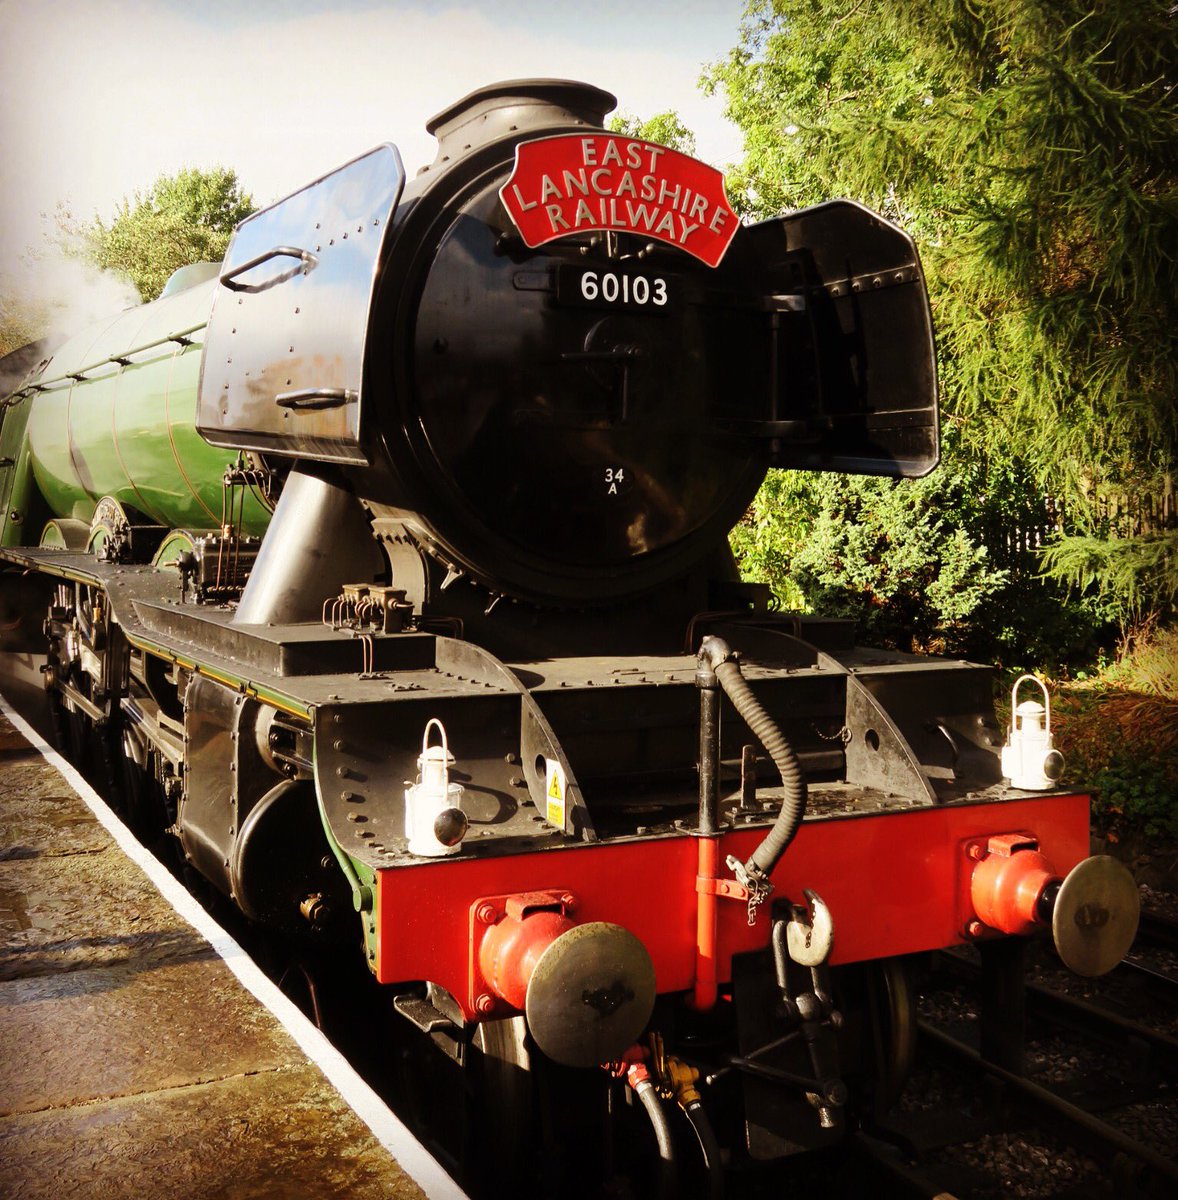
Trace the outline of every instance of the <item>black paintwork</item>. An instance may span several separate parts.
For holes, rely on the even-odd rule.
[[[570,236],[533,251],[523,244],[498,196],[521,140],[595,128],[610,98],[596,89],[552,80],[485,88],[434,119],[441,142],[436,163],[406,186],[394,148],[381,147],[243,223],[227,258],[206,346],[198,425],[216,443],[352,466],[345,478],[376,517],[399,523],[405,537],[491,593],[557,606],[610,604],[664,587],[718,554],[771,463],[814,469],[920,475],[936,464],[937,432],[931,326],[918,257],[908,235],[860,206],[842,200],[742,230],[715,271],[682,251],[627,234]],[[586,269],[657,279],[667,288],[667,305],[622,305],[576,295],[576,272]]]

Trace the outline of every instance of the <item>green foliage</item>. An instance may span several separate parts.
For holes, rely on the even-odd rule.
[[[988,562],[986,548],[975,544],[966,531],[947,518],[944,476],[893,484],[879,479],[816,475],[791,481],[794,487],[805,487],[804,518],[787,531],[775,527],[776,512],[763,493],[753,508],[754,518],[733,539],[745,565],[771,584],[786,604],[799,598],[820,612],[857,619],[873,640],[908,640],[920,646],[961,626],[985,598],[1005,583],[1008,574]],[[781,486],[769,485],[768,494],[780,496]]]
[[[766,216],[842,194],[862,199],[909,228],[922,249],[939,338],[943,412],[956,435],[952,449],[958,465],[1007,461],[1063,514],[1065,536],[1044,562],[1055,579],[1082,585],[1094,579],[1102,561],[1115,568],[1102,577],[1103,601],[1122,621],[1165,608],[1178,592],[1178,556],[1162,548],[1159,529],[1133,515],[1116,523],[1107,519],[1109,497],[1167,494],[1178,471],[1178,117],[1172,80],[1178,19],[1158,0],[1122,0],[1096,5],[1072,0],[751,0],[737,47],[705,74],[705,87],[726,93],[728,113],[746,133],[746,160],[729,181],[744,214]]]
[[[1139,830],[1150,838],[1162,837],[1172,842],[1178,841],[1178,810],[1174,783],[1163,765],[1152,760],[1116,754],[1110,762],[1096,770],[1086,782],[1093,792],[1093,815],[1102,831],[1120,834],[1127,829]]]
[[[242,190],[235,171],[219,167],[208,171],[186,167],[173,176],[161,175],[146,193],[136,193],[133,199],[125,199],[109,223],[99,218],[82,230],[86,255],[102,268],[120,272],[131,279],[145,301],[157,298],[171,274],[180,267],[200,261],[219,261],[224,255],[234,226],[254,210],[253,198]]]
[[[696,151],[695,135],[683,122],[676,112],[669,110],[653,116],[645,121],[629,113],[620,112],[609,119],[607,129],[627,137],[667,146],[688,155],[694,155]]]
[[[798,582],[817,609],[857,616],[868,632],[882,632],[892,641],[901,631],[919,645],[938,636],[952,641],[978,607],[1006,583],[1010,574],[989,562],[987,549],[949,516],[953,501],[950,477],[944,475],[896,483],[870,478],[830,476],[815,481],[814,492],[820,501],[807,538],[792,559]]]
[[[1100,612],[1089,602],[1068,598],[1063,589],[1038,579],[1024,550],[1012,545],[1011,530],[1038,529],[1049,519],[1035,493],[1009,464],[964,463],[953,459],[924,480],[892,480],[772,471],[731,541],[745,575],[770,583],[782,607],[854,618],[867,640],[909,650],[957,653],[1005,662],[1059,665],[1086,660],[1100,624]]]
[[[1080,589],[1093,592],[1103,598],[1116,598],[1118,615],[1125,613],[1140,620],[1147,616],[1142,610],[1146,604],[1174,607],[1178,599],[1178,529],[1128,538],[1106,538],[1078,535],[1061,537],[1046,547],[1043,556],[1046,569],[1052,576],[1065,579]]]

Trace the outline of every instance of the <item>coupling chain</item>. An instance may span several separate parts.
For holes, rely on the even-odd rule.
[[[822,732],[817,725],[812,723],[811,727],[818,737],[825,741],[837,741],[844,745],[850,742],[852,735],[850,728],[844,724],[833,734],[828,735]]]
[[[733,872],[737,880],[747,893],[747,923],[751,927],[756,924],[758,907],[768,898],[774,887],[767,878],[750,874],[744,863],[734,856],[729,855],[726,860],[726,864]]]

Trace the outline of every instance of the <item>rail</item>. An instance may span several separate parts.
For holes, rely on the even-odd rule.
[[[915,1023],[919,1034],[918,1060],[923,1070],[955,1081],[941,1085],[949,1096],[962,1087],[968,1099],[952,1101],[929,1126],[929,1114],[898,1111],[884,1115],[874,1135],[900,1147],[903,1158],[935,1179],[959,1179],[962,1157],[973,1165],[971,1150],[981,1137],[1013,1138],[1014,1154],[1026,1168],[1027,1179],[1019,1184],[1021,1195],[1057,1194],[1060,1173],[1053,1169],[1050,1180],[1039,1174],[1033,1147],[1045,1136],[1063,1141],[1092,1171],[1094,1163],[1136,1197],[1172,1197],[1178,1177],[1178,1162],[1148,1120],[1139,1134],[1136,1113],[1164,1111],[1162,1128],[1172,1112],[1172,1087],[1178,1071],[1178,1041],[1170,1030],[1173,977],[1126,958],[1098,984],[1086,980],[1081,996],[1054,981],[1053,968],[1044,961],[1045,978],[1019,981],[1004,1018],[1019,1021],[1022,1033],[1036,1049],[1031,1070],[1023,1070],[1021,1054],[1009,1063],[977,1050],[978,1033],[985,1046],[985,1026],[970,1023],[985,1016],[987,966],[960,952],[943,951],[931,956],[924,994],[925,1016]],[[1174,930],[1174,922],[1149,912],[1142,923],[1157,937],[1138,940],[1166,943]],[[1157,995],[1139,1012],[1146,984]],[[904,1194],[919,1194],[909,1185]]]
[[[1090,1003],[1038,983],[1027,982],[1024,986],[1027,1013],[1030,1018],[1044,1021],[1090,1039],[1122,1049],[1138,1046],[1148,1047],[1154,1062],[1178,1073],[1178,1039],[1120,1015],[1100,1005]],[[981,978],[981,968],[976,964],[953,954],[942,952],[936,956],[936,966],[947,973],[975,983]],[[1117,967],[1117,972],[1133,965],[1126,960]]]
[[[1052,1126],[1074,1141],[1079,1139],[1086,1153],[1111,1163],[1126,1159],[1141,1164],[1146,1175],[1138,1180],[1143,1188],[1142,1195],[1173,1195],[1173,1191],[1160,1189],[1159,1182],[1178,1183],[1178,1165],[1081,1108],[1044,1087],[988,1061],[980,1053],[924,1020],[917,1022],[921,1039],[959,1069],[972,1076],[981,1072],[1000,1082],[1006,1091],[1031,1118]]]

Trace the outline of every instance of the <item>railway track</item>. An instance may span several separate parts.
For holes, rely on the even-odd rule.
[[[1000,1103],[1038,1129],[1046,1128],[1111,1172],[1118,1180],[1133,1184],[1133,1194],[1144,1196],[1172,1196],[1178,1183],[1178,1164],[1135,1138],[1129,1136],[1085,1107],[1064,1098],[1059,1092],[989,1062],[969,1046],[927,1022],[921,1022],[920,1029],[922,1038],[933,1053],[961,1073],[983,1076],[1001,1085]]]
[[[1018,1062],[999,1065],[980,1054],[981,966],[968,952],[934,955],[921,1006],[917,1075],[909,1089],[908,1111],[864,1141],[859,1150],[875,1161],[889,1194],[908,1197],[956,1196],[968,1200],[1010,1195],[1078,1200],[1113,1196],[1172,1197],[1178,1188],[1178,1047],[1174,999],[1178,980],[1168,966],[1178,924],[1162,913],[1146,913],[1132,953],[1107,977],[1099,982],[1068,977],[1045,960],[1035,961],[1021,998],[1026,1012],[1025,1044],[1005,1047]]]

